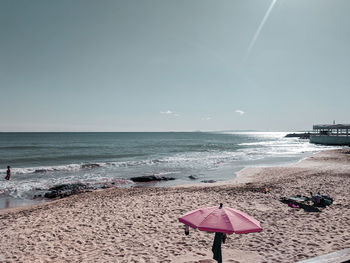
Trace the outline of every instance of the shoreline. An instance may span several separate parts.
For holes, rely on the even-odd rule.
[[[238,175],[242,169],[253,167],[259,169],[265,167],[278,167],[283,166],[293,165],[311,156],[316,153],[308,153],[305,157],[305,153],[299,159],[292,162],[281,163],[269,164],[271,163],[244,166],[238,170],[233,169],[234,167],[230,167],[234,170],[232,172],[232,179],[216,179],[211,179],[207,181],[215,181],[213,182],[201,182],[199,177],[195,180],[189,181],[187,183],[181,182],[169,185],[167,183],[170,181],[161,181],[159,182],[155,181],[136,183],[131,184],[125,188],[144,187],[157,187],[161,188],[174,187],[196,187],[217,186],[235,183],[238,183],[237,178],[237,173]],[[0,199],[0,211],[14,208],[23,207],[23,208],[52,202],[54,200],[58,200],[63,197],[52,198],[48,198],[26,199],[17,198],[9,196],[2,196]],[[88,192],[103,189],[116,187],[121,189],[125,183],[129,179],[120,179],[114,179],[117,181],[124,182],[120,185],[114,185],[114,183],[104,182],[96,182],[96,185],[104,184],[104,187],[88,188],[86,191]],[[69,196],[83,193],[85,191],[80,192],[70,194],[62,198]],[[35,196],[37,194],[31,193]],[[223,171],[218,171],[219,173]],[[78,181],[75,183],[80,183]],[[58,185],[53,185],[54,187]],[[89,183],[87,186],[89,187]]]
[[[110,189],[114,189],[153,188],[165,189],[190,188],[194,187],[195,188],[219,187],[226,186],[240,186],[252,183],[263,179],[259,177],[259,173],[263,171],[263,169],[268,169],[270,168],[275,169],[279,167],[283,168],[303,166],[303,162],[313,159],[313,156],[327,154],[331,152],[338,151],[346,151],[346,149],[340,149],[334,150],[325,150],[315,153],[309,155],[301,159],[296,162],[285,164],[273,166],[247,166],[234,173],[235,174],[235,178],[227,180],[212,182],[214,183],[196,182],[191,183],[169,186],[158,186],[154,185],[150,186],[146,183],[142,183],[137,186],[132,186],[124,188],[118,187],[102,188],[98,189],[90,190],[62,198],[49,199],[35,200],[26,200],[22,204],[15,206],[11,206],[7,208],[0,208],[0,216],[8,211],[17,211],[39,207],[47,205],[51,203],[55,203],[60,201],[74,196],[78,196],[85,193],[89,193],[103,191]]]
[[[0,210],[1,236],[0,261],[14,261],[29,262],[56,261],[85,262],[89,261],[114,262],[213,262],[211,250],[213,234],[191,229],[189,236],[184,236],[184,226],[176,219],[187,212],[200,207],[214,206],[221,202],[225,205],[241,210],[253,216],[262,223],[263,232],[243,235],[230,235],[226,243],[222,245],[224,262],[293,262],[332,252],[350,246],[350,209],[347,198],[350,194],[348,187],[350,180],[350,150],[346,149],[323,151],[313,155],[293,165],[272,167],[250,167],[242,169],[238,174],[236,182],[227,181],[220,185],[211,184],[183,187],[169,187],[113,188],[84,193],[38,205],[6,209]],[[334,199],[334,203],[317,213],[313,213],[291,208],[279,201],[279,197],[299,194],[308,195],[309,191],[317,192],[321,187],[321,193],[329,193]],[[268,187],[271,191],[266,195],[259,190]]]

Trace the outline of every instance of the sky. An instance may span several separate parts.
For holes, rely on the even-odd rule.
[[[338,123],[350,123],[350,0],[188,0],[103,0],[99,1],[85,0],[0,0],[0,131],[147,131],[242,130],[283,131],[311,130],[313,124]]]

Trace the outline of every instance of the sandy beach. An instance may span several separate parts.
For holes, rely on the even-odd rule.
[[[0,210],[0,262],[194,262],[213,262],[211,250],[214,234],[191,229],[188,237],[184,233],[184,225],[178,222],[178,217],[189,211],[202,207],[219,205],[220,201],[226,206],[241,210],[259,220],[263,228],[262,232],[239,235],[230,235],[223,247],[223,262],[294,262],[350,247],[350,152],[348,148],[341,150],[335,150],[320,152],[296,164],[280,167],[248,167],[239,172],[236,180],[219,184],[202,184],[194,186],[161,188],[131,188],[127,189],[113,188],[80,194],[48,203],[35,206]],[[308,196],[310,191],[330,195],[335,201],[330,207],[320,208],[320,212],[308,212],[302,209],[292,208],[279,201],[281,197],[299,194]],[[266,186],[271,191],[266,194],[261,192]]]

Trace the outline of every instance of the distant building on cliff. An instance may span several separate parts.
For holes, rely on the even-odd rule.
[[[313,132],[310,137],[310,142],[312,143],[328,145],[346,145],[350,146],[350,124],[335,124],[333,121],[333,124],[317,125],[313,125]]]

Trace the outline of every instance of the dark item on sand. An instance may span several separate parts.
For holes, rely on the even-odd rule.
[[[299,195],[295,195],[297,196],[285,197],[283,198],[286,199],[292,202],[294,201],[295,202],[306,202],[312,200],[308,197]]]
[[[294,196],[290,197],[283,197],[279,200],[282,202],[288,205],[289,207],[297,209],[301,208],[302,209],[307,212],[320,212],[320,210],[312,205],[311,204],[310,206],[308,201],[311,199],[307,197],[297,196]]]
[[[7,174],[5,178],[7,180],[9,180],[11,176],[11,172],[10,168],[12,167],[8,166],[7,167]]]
[[[320,212],[320,210],[316,207],[325,207],[330,205],[333,203],[333,199],[330,197],[326,195],[322,195],[319,193],[315,195],[314,195],[310,192],[311,197],[303,196],[299,195],[288,197],[283,197],[279,200],[282,202],[293,208],[301,208],[309,212]],[[312,205],[309,205],[310,202],[312,202]]]
[[[314,204],[314,206],[323,207],[325,207],[331,205],[333,203],[333,199],[330,197],[326,195],[322,195],[319,193],[315,195],[312,194],[312,192],[310,192],[311,198],[311,200]]]

